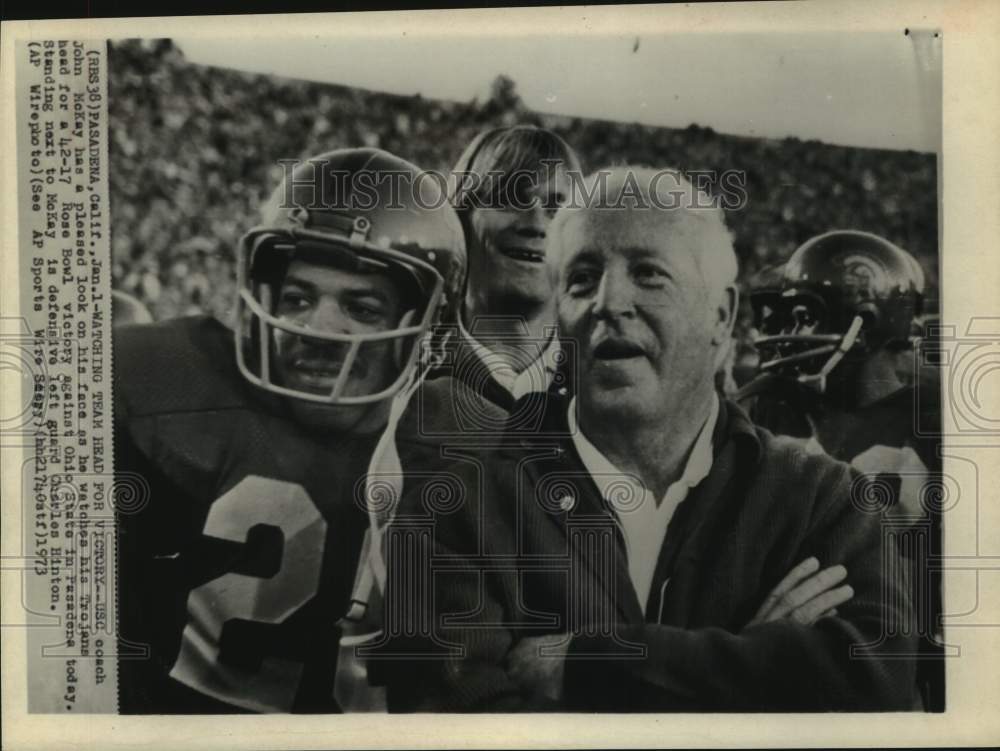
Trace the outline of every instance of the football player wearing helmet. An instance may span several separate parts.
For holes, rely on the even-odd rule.
[[[461,226],[440,188],[414,165],[377,149],[345,149],[310,158],[292,169],[264,207],[262,223],[244,236],[239,247],[239,294],[234,331],[205,316],[117,329],[115,342],[116,472],[136,482],[143,497],[119,518],[120,709],[124,712],[339,711],[346,708],[378,708],[378,694],[334,697],[340,637],[349,624],[364,619],[368,592],[355,581],[370,525],[366,477],[382,458],[391,468],[423,467],[438,448],[424,444],[407,403],[427,365],[424,339],[443,306],[460,293],[466,262]],[[435,389],[428,389],[421,418],[448,413],[434,408]]]
[[[460,217],[469,254],[469,275],[463,298],[455,316],[456,332],[452,366],[446,370],[507,411],[522,397],[546,392],[566,359],[555,338],[554,295],[545,260],[546,233],[556,210],[570,196],[572,174],[580,175],[580,160],[572,148],[555,132],[529,124],[485,130],[471,141],[453,168],[450,199]],[[530,430],[533,407],[526,403],[520,421]]]
[[[750,292],[760,358],[758,377],[742,388],[735,398],[747,408],[755,422],[777,433],[800,436],[813,452],[825,452],[870,475],[877,475],[897,500],[890,514],[913,521],[912,535],[925,528],[929,547],[914,561],[916,581],[931,582],[917,593],[919,628],[930,656],[939,655],[940,582],[927,566],[927,557],[940,552],[940,520],[928,491],[941,467],[939,434],[918,433],[914,426],[940,425],[940,408],[933,389],[918,389],[900,378],[900,358],[913,358],[912,323],[921,314],[926,280],[916,258],[882,237],[866,232],[843,230],[815,236],[797,249],[786,263],[779,283],[763,284]],[[943,670],[938,659],[921,662],[922,693],[927,709],[943,708]]]

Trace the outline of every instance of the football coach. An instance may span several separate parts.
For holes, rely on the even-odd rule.
[[[432,526],[427,546],[390,543],[387,547],[386,632],[384,651],[390,711],[786,711],[910,709],[913,705],[912,613],[881,504],[884,488],[827,456],[807,454],[798,443],[754,426],[739,407],[718,395],[712,379],[730,337],[737,309],[737,261],[721,210],[677,173],[624,167],[596,172],[557,214],[548,233],[546,256],[555,284],[560,337],[574,340],[580,363],[570,393],[550,392],[542,429],[532,436],[511,436],[501,450],[458,457],[455,469],[466,477],[460,497],[428,504],[429,489],[416,488],[403,499],[396,520],[401,534]],[[394,551],[425,550],[419,560]]]

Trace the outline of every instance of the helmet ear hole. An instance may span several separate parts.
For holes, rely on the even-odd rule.
[[[881,318],[878,308],[874,303],[869,302],[859,305],[856,311],[856,316],[860,317],[862,321],[862,325],[858,335],[858,342],[863,351],[870,352],[873,348],[878,346],[878,337],[876,332],[878,332]]]
[[[864,330],[871,330],[877,328],[880,321],[880,317],[878,309],[875,304],[870,302],[859,305],[855,314],[862,318]]]
[[[753,315],[753,326],[759,330],[764,330],[766,323],[775,316],[781,299],[779,294],[774,292],[766,292],[764,293],[755,293],[750,296],[750,304]]]

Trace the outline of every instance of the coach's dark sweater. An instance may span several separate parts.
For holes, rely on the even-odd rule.
[[[879,489],[864,485],[846,464],[804,453],[797,444],[754,426],[736,405],[723,403],[713,437],[713,469],[676,510],[660,552],[648,604],[641,608],[629,578],[624,542],[613,515],[575,452],[566,427],[566,401],[551,394],[545,421],[537,435],[510,439],[503,449],[485,454],[455,448],[452,471],[465,489],[461,505],[434,502],[433,487],[416,486],[405,496],[388,542],[387,642],[379,649],[395,658],[382,664],[391,710],[517,711],[527,709],[617,711],[757,711],[909,709],[913,700],[913,641],[898,634],[913,615],[893,546],[876,510]],[[806,628],[786,620],[746,627],[765,597],[794,566],[814,554],[824,567],[843,563],[855,595],[838,613]],[[504,664],[510,648],[523,636],[571,632],[562,704],[545,706],[524,695],[508,676]],[[434,540],[431,560],[413,553],[420,546],[393,543],[432,527]],[[420,583],[420,568],[433,580],[433,604]]]

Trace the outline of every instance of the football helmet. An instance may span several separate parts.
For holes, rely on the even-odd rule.
[[[785,264],[779,285],[768,284],[750,294],[756,325],[760,335],[754,342],[761,356],[759,371],[790,376],[823,392],[831,371],[846,358],[857,361],[884,347],[905,344],[910,340],[912,320],[920,311],[924,286],[923,270],[913,256],[885,239],[867,232],[842,230],[827,233],[811,239],[798,248]]]
[[[372,148],[341,149],[312,157],[287,170],[284,179],[263,207],[261,224],[245,234],[239,244],[236,346],[238,368],[248,381],[270,392],[328,405],[354,405],[374,403],[392,396],[406,384],[422,351],[421,343],[445,305],[459,300],[466,267],[466,255],[461,225],[440,184],[416,166],[385,151]],[[285,272],[296,257],[358,274],[383,274],[393,279],[401,291],[407,311],[394,329],[369,333],[342,333],[310,328],[276,315],[276,306]],[[328,393],[303,390],[284,384],[275,369],[276,335],[280,333],[340,352],[340,368]],[[398,372],[387,386],[368,393],[345,394],[345,387],[360,352],[364,346],[384,346],[387,341],[394,347]]]

